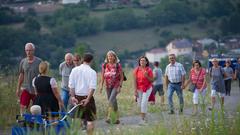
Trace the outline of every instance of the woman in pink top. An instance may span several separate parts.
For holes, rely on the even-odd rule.
[[[147,106],[148,100],[152,90],[153,74],[152,70],[149,66],[149,61],[146,56],[141,56],[138,61],[138,67],[135,68],[133,74],[134,78],[135,94],[135,95],[138,99],[138,105],[141,109],[141,113],[140,114],[142,119],[141,120],[139,124],[142,125],[146,124],[147,121],[146,120]]]
[[[195,90],[193,94],[193,115],[196,115],[197,113],[198,108],[197,110],[197,108],[199,96],[200,93],[200,99],[202,99],[202,103],[204,104],[204,100],[206,93],[206,89],[207,85],[206,80],[206,70],[204,68],[203,69],[199,60],[194,60],[193,63],[193,68],[190,70],[189,79],[186,83],[186,85],[188,85],[190,81],[194,84],[196,84],[196,86]]]
[[[105,80],[106,91],[109,104],[107,118],[106,122],[109,123],[118,124],[121,122],[119,121],[118,108],[117,100],[116,98],[118,93],[120,93],[122,85],[123,79],[123,73],[121,65],[119,62],[120,62],[115,52],[113,51],[108,51],[107,55],[106,56],[105,62],[102,66],[101,80],[100,87],[100,93],[102,93],[103,85]],[[113,114],[114,113],[117,117],[117,119],[115,121],[111,119],[111,114]]]

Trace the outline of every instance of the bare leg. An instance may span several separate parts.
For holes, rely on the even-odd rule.
[[[20,115],[23,115],[26,111],[26,109],[27,107],[23,105],[20,105]]]
[[[221,97],[221,105],[223,108],[224,102],[224,97]]]
[[[94,127],[94,122],[93,121],[89,122],[88,120],[87,125],[87,135],[93,135]]]
[[[145,118],[146,114],[145,113],[141,113],[140,115],[143,121],[144,120],[147,118]]]
[[[198,110],[198,104],[194,104],[193,107],[193,115],[196,115]]]
[[[211,104],[213,110],[216,100],[216,97],[212,97],[211,100],[212,98]]]
[[[164,96],[162,96],[160,97],[161,101],[161,105],[164,105]]]

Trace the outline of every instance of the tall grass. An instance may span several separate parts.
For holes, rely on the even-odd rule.
[[[16,75],[16,71],[15,70],[13,71],[5,72],[0,74],[0,95],[0,108],[1,112],[0,121],[0,127],[4,127],[9,126],[15,121],[15,117],[16,115],[19,111],[19,103],[15,93],[16,93],[16,79],[17,79]]]
[[[156,105],[152,106],[149,106],[149,112],[152,113],[160,114],[161,116],[158,123],[151,123],[147,126],[126,125],[114,126],[109,125],[109,127],[105,128],[97,128],[94,133],[97,135],[113,134],[111,135],[133,135],[137,134],[146,135],[162,135],[169,134],[174,135],[178,134],[191,135],[204,135],[221,134],[234,135],[240,133],[240,105],[238,108],[237,112],[228,114],[224,111],[224,108],[217,110],[212,111],[212,113],[206,113],[206,107],[210,102],[210,98],[205,98],[205,102],[199,106],[200,110],[200,114],[194,117],[187,117],[184,115],[173,115],[169,116],[163,115],[168,107],[166,106],[160,106],[160,97],[156,95]],[[1,80],[0,91],[0,107],[1,111],[0,124],[1,127],[8,127],[14,124],[16,113],[17,115],[19,111],[19,107],[18,100],[15,95],[16,86],[17,78],[15,72],[11,72],[10,75],[6,76],[1,75],[0,82]],[[125,70],[127,75],[128,80],[125,82],[123,84],[121,92],[117,97],[118,101],[120,118],[125,116],[138,115],[139,113],[136,103],[134,99],[134,91],[132,74],[132,70],[131,69]],[[97,109],[97,119],[105,119],[106,117],[108,104],[107,100],[106,91],[101,94],[97,90],[94,96],[96,101]],[[82,134],[80,127],[80,120],[70,120],[72,126],[71,129],[67,130],[67,134],[75,135],[76,134]],[[192,93],[184,91],[185,108],[189,108],[192,107]],[[173,96],[175,108],[179,108],[179,103],[176,94]],[[209,88],[207,94],[209,96]],[[165,99],[166,99],[166,93],[165,91]],[[55,133],[52,131],[50,132],[53,134]]]

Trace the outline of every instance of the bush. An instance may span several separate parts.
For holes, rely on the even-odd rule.
[[[123,10],[113,11],[112,13],[108,14],[104,17],[104,23],[105,21],[104,28],[105,30],[112,31],[121,30],[132,29],[138,27],[137,24],[137,18],[134,13],[133,10],[129,9],[125,9]],[[140,26],[143,25],[139,23]]]
[[[40,31],[41,27],[40,23],[34,18],[30,17],[26,19],[24,26],[24,28],[30,31]]]
[[[165,2],[167,1],[161,3],[161,4],[150,10],[149,15],[148,15],[153,24],[163,26],[178,23],[187,23],[195,20],[198,14],[192,7],[182,2],[174,1]]]
[[[197,26],[200,28],[205,28],[208,22],[206,18],[204,17],[198,17],[197,20]]]
[[[1,7],[0,5],[0,25],[7,24],[16,23],[24,21],[23,17],[17,14],[12,10],[11,9],[6,7]]]

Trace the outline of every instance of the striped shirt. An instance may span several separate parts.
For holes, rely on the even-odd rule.
[[[169,63],[171,64],[167,65],[165,72],[165,76],[168,76],[168,80],[172,83],[177,83],[182,81],[182,76],[186,74],[186,72],[182,64],[181,64],[177,62],[176,62],[173,64]]]
[[[198,73],[192,68],[190,71],[190,79],[194,85],[195,83],[197,88],[197,89],[201,89],[202,87],[205,88],[206,88],[207,85],[205,83],[205,86],[203,86],[205,77],[206,75],[206,70],[203,68],[202,67]]]

